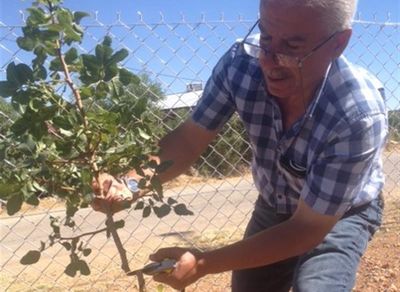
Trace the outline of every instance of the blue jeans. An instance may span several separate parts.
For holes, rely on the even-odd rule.
[[[291,287],[294,292],[332,292],[351,291],[354,285],[356,273],[360,260],[367,247],[368,242],[381,224],[383,208],[383,201],[381,196],[368,204],[350,210],[341,218],[327,235],[321,244],[312,250],[300,256],[269,265],[256,268],[233,271],[232,276],[232,292],[280,292],[289,291]],[[276,214],[274,210],[259,197],[245,233],[245,238],[288,219],[289,216]]]

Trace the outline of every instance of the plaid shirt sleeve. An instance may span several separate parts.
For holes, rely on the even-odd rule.
[[[220,127],[229,120],[236,108],[231,94],[229,83],[229,67],[232,62],[235,55],[235,44],[219,61],[213,70],[211,76],[207,82],[202,95],[192,114],[193,121],[205,128],[209,130],[214,130]]]
[[[377,113],[373,115],[361,115],[350,121],[344,121],[336,125],[332,132],[331,136],[314,162],[307,178],[307,182],[301,192],[301,196],[310,207],[323,214],[330,215],[338,215],[343,214],[351,207],[356,196],[360,195],[364,188],[364,182],[368,181],[369,177],[373,172],[374,161],[378,160],[383,148],[387,133],[387,128],[386,117],[384,113]]]

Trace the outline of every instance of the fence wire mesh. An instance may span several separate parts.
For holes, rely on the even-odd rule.
[[[141,212],[130,210],[119,213],[116,217],[126,220],[125,227],[119,231],[133,270],[147,262],[147,256],[162,246],[179,245],[208,249],[240,239],[257,195],[249,170],[249,146],[242,128],[234,122],[230,122],[191,172],[166,186],[165,196],[179,199],[187,204],[195,216],[180,216],[170,215],[160,220],[154,217],[143,219]],[[167,22],[162,18],[156,23],[147,23],[142,17],[133,24],[118,17],[114,23],[105,24],[95,15],[91,23],[85,25],[85,38],[77,49],[83,53],[93,52],[95,46],[107,35],[112,37],[115,48],[127,48],[131,54],[121,65],[145,79],[142,86],[146,89],[137,94],[154,95],[152,87],[148,86],[150,80],[162,89],[162,96],[154,97],[162,110],[153,116],[167,130],[173,128],[188,115],[190,109],[201,95],[201,89],[216,62],[235,40],[245,35],[255,20],[225,20],[211,21],[203,19],[197,22],[184,21]],[[69,256],[62,247],[54,247],[43,252],[40,262],[36,265],[24,266],[18,262],[29,249],[39,249],[41,240],[48,245],[51,231],[48,216],[64,216],[63,203],[53,198],[43,198],[41,204],[35,208],[25,206],[21,212],[10,218],[3,209],[0,220],[1,282],[2,289],[12,291],[27,291],[106,290],[117,291],[137,289],[136,280],[123,275],[117,251],[112,241],[103,235],[93,235],[86,238],[86,247],[93,249],[88,261],[91,268],[91,276],[70,278],[63,273]],[[368,68],[379,78],[386,88],[387,102],[391,119],[391,140],[383,157],[387,181],[384,194],[388,203],[390,212],[397,212],[400,201],[400,148],[398,143],[400,139],[400,40],[399,23],[372,21],[364,21],[359,19],[354,22],[354,35],[345,54],[354,62]],[[30,55],[16,46],[16,38],[21,35],[21,26],[11,26],[0,22],[0,78],[5,79],[5,68],[10,61],[25,62],[30,59]],[[78,234],[104,228],[105,217],[89,209],[79,210],[76,216]],[[229,273],[208,277],[207,286],[203,280],[193,286],[193,290],[202,291],[211,287],[216,291],[229,291]],[[13,112],[0,108],[0,139],[4,139],[4,129],[13,121]],[[395,221],[394,228],[398,231],[400,223]]]

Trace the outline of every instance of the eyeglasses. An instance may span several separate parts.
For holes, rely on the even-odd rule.
[[[242,44],[246,52],[248,52],[252,57],[259,58],[261,54],[267,55],[271,54],[275,63],[281,66],[294,68],[292,67],[302,68],[304,61],[312,55],[329,41],[338,33],[337,31],[332,34],[326,39],[317,45],[311,50],[301,58],[296,56],[289,55],[281,53],[274,52],[269,49],[249,41],[248,39],[255,27],[259,24],[260,20],[257,21],[246,35],[242,42]],[[248,48],[245,47],[247,44]]]

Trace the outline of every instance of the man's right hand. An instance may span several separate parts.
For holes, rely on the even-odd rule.
[[[112,176],[106,173],[99,174],[98,180],[94,179],[92,183],[92,187],[94,191],[95,197],[91,203],[92,207],[95,211],[99,211],[105,213],[111,212],[113,214],[122,210],[130,207],[133,202],[139,198],[139,194],[136,195],[131,192],[123,181]]]

